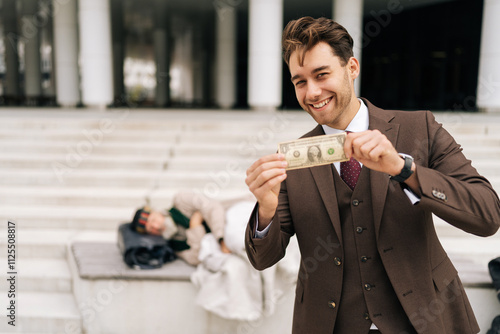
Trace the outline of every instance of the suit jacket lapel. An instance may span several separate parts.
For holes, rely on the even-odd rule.
[[[332,223],[339,240],[342,240],[341,228],[339,212],[337,201],[337,197],[335,189],[332,166],[330,165],[323,165],[309,168],[328,213],[330,220]],[[312,131],[306,135],[309,136],[313,136],[324,135],[324,132],[320,124]],[[331,179],[331,183],[327,181]]]
[[[326,208],[330,219],[332,223],[339,240],[342,240],[340,217],[337,199],[334,182],[332,166],[330,165],[319,166],[310,168],[311,172]],[[326,181],[331,179],[331,182]]]
[[[389,185],[389,177],[387,174],[371,170],[370,171],[370,182],[374,222],[377,239],[378,239],[379,231]],[[377,129],[388,138],[395,148],[396,147],[399,128],[399,124],[391,123],[389,122],[395,117],[392,112],[380,109],[374,106],[366,100],[364,100],[368,107],[369,113],[369,129],[373,130]]]

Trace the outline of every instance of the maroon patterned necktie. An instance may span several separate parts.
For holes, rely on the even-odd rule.
[[[359,162],[353,158],[351,157],[352,158],[348,161],[342,162],[340,164],[340,175],[341,177],[344,181],[351,189],[352,191],[355,187],[359,177],[361,170],[361,166]]]

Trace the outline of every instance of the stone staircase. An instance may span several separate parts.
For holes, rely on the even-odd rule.
[[[277,142],[296,138],[314,126],[314,122],[305,112],[267,113],[240,111],[193,110],[142,110],[114,109],[109,111],[5,108],[0,110],[0,235],[0,268],[7,268],[7,221],[16,222],[17,279],[16,296],[17,315],[15,327],[9,326],[4,311],[0,316],[0,333],[81,333],[82,305],[77,305],[72,292],[72,275],[68,266],[68,244],[79,240],[115,242],[118,224],[130,220],[136,208],[147,203],[159,208],[169,207],[174,193],[182,189],[194,189],[214,198],[223,199],[248,194],[244,181],[246,168],[261,155],[275,152]],[[462,114],[442,114],[436,116],[464,147],[464,151],[479,171],[489,178],[496,189],[500,189],[500,115]],[[499,235],[486,239],[470,236],[437,219],[436,227],[446,249],[453,255],[466,257],[484,265],[492,258],[500,255]],[[0,288],[2,305],[8,305],[6,279],[0,279]],[[486,320],[491,321],[490,313],[500,314],[500,307],[496,310],[481,312]],[[0,275],[7,275],[7,269],[3,269]]]

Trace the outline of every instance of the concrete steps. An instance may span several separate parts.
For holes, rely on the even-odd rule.
[[[63,293],[50,291],[52,292],[25,292],[19,293],[16,302],[18,306],[16,317],[15,327],[8,325],[6,319],[0,323],[0,332],[4,333],[8,332],[13,333],[70,333],[77,334],[82,333],[81,320],[81,316],[72,293]],[[3,305],[7,305],[7,300],[5,300]]]
[[[43,292],[72,293],[72,277],[65,258],[27,258],[19,260],[19,271],[22,276],[18,286],[21,291],[26,291]],[[2,261],[6,259],[0,259]]]
[[[0,332],[5,333],[82,333],[82,316],[73,294],[73,278],[68,266],[67,255],[67,245],[74,240],[100,240],[110,242],[116,239],[116,231],[107,232],[88,230],[84,231],[28,228],[16,223],[16,247],[17,253],[15,265],[16,275],[16,285],[15,298],[8,299],[6,292],[1,298],[5,305],[10,305],[10,300],[15,300],[16,310],[16,318],[15,327],[10,326],[6,317],[0,324]],[[5,233],[0,238],[0,249],[7,249],[7,237]],[[0,291],[8,291],[7,280],[2,280],[0,284]],[[7,263],[7,258],[0,258],[0,263]]]
[[[93,207],[125,207],[129,208],[139,204],[151,190],[144,187],[140,188],[129,188],[111,187],[103,189],[96,189],[92,187],[70,187],[15,185],[0,187],[0,206],[20,205],[21,206],[47,206],[56,205],[66,207],[84,206]]]
[[[151,189],[158,186],[162,187],[175,188],[183,187],[188,188],[200,187],[213,182],[219,183],[225,187],[243,187],[245,178],[244,171],[240,170],[243,166],[238,164],[229,171],[182,171],[176,170],[167,172],[150,170],[135,170],[131,171],[115,170],[87,170],[58,168],[54,170],[21,170],[9,171],[0,169],[0,173],[4,172],[8,174],[8,178],[4,178],[0,179],[0,186],[26,186],[30,185],[41,186],[63,185],[69,187],[94,187],[98,189],[102,187],[144,188]]]
[[[21,257],[18,261],[22,261],[25,259],[35,260],[40,258],[47,259],[66,259],[67,255],[67,248],[68,244],[74,241],[97,241],[116,242],[116,230],[106,229],[108,230],[98,230],[84,229],[86,230],[70,229],[38,228],[24,228],[21,222],[16,222],[16,231],[17,254]],[[0,247],[6,250],[7,240],[7,234],[0,236]],[[6,224],[2,223],[4,229]]]
[[[154,201],[164,201],[168,206],[173,195],[179,191],[188,188],[183,186],[164,189],[155,188],[153,189],[148,189],[144,187],[130,188],[111,187],[97,190],[92,187],[52,187],[46,186],[30,187],[26,185],[20,186],[13,185],[0,188],[0,206],[6,207],[11,206],[21,206],[23,211],[25,206],[56,206],[83,207],[121,207],[129,209],[145,203],[147,197]],[[228,199],[242,195],[246,193],[246,189],[239,188],[237,189],[221,189],[219,198]],[[15,214],[24,214],[21,212],[15,212]]]
[[[261,155],[275,152],[278,142],[295,138],[314,128],[314,122],[305,112],[273,113],[202,111],[156,111],[120,109],[102,112],[53,109],[34,110],[14,109],[0,109],[0,225],[2,229],[9,219],[17,223],[19,300],[19,325],[15,328],[5,327],[5,321],[0,324],[0,332],[47,333],[82,333],[81,324],[85,317],[85,307],[76,303],[72,295],[73,283],[67,263],[68,244],[76,240],[116,242],[116,230],[118,225],[131,219],[136,208],[148,202],[155,208],[169,208],[174,193],[183,189],[193,189],[219,199],[227,199],[249,194],[244,182],[245,169]],[[442,119],[446,127],[464,147],[464,151],[478,170],[490,179],[496,189],[500,189],[500,117],[463,114],[437,114],[438,120]],[[496,254],[499,234],[487,239],[471,236],[437,219],[436,228],[445,248],[452,253],[468,256],[484,264]],[[6,234],[0,232],[0,248],[6,248]],[[6,263],[6,258],[0,258],[0,263]]]
[[[199,169],[201,163],[208,170],[213,170],[224,169],[227,163],[224,159],[206,154],[205,156],[192,156],[184,154],[176,154],[175,158],[168,156],[145,156],[139,157],[132,155],[93,155],[86,158],[78,165],[78,169],[84,169],[97,170],[101,169],[124,170],[159,170],[163,169],[176,170],[195,170]],[[54,163],[58,162],[69,167],[65,159],[61,159],[61,155],[53,154],[28,155],[24,153],[16,152],[14,153],[2,153],[3,158],[0,162],[0,169],[14,169],[18,170],[29,169],[50,170],[54,167]],[[237,161],[243,164],[250,164],[254,161],[241,156]]]
[[[162,208],[170,207],[174,194],[187,188],[183,187],[151,190],[142,188],[108,188],[100,190],[90,187],[85,188],[79,187],[68,188],[64,187],[35,187],[31,188],[26,186],[18,187],[0,187],[0,221],[15,220],[24,228],[87,230],[115,230],[120,223],[132,220],[135,209],[147,203],[146,198],[153,207]],[[207,187],[207,191],[214,193],[222,200],[240,197],[246,194],[246,189],[224,189],[216,187]]]

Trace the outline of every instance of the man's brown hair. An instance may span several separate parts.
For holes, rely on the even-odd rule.
[[[299,19],[290,21],[284,29],[282,37],[282,48],[284,61],[289,65],[290,56],[294,52],[300,50],[299,57],[299,63],[302,67],[305,54],[308,51],[320,42],[325,42],[330,45],[333,51],[334,55],[340,58],[342,67],[346,65],[348,61],[353,55],[353,40],[345,28],[333,20],[322,17],[317,19],[307,16]]]

